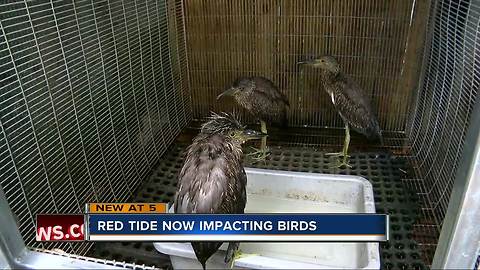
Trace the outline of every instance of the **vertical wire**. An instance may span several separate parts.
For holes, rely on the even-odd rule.
[[[23,86],[20,81],[20,75],[19,73],[13,57],[13,53],[8,42],[8,38],[5,31],[1,19],[0,22],[0,29],[3,33],[5,38],[5,43],[9,52],[11,60],[13,64],[15,72],[19,82],[20,90],[21,88],[22,97],[25,102],[26,108],[27,108],[28,116],[33,131],[33,135],[37,150],[38,150],[43,170],[45,174],[46,179],[48,183],[47,186],[56,212],[58,213],[58,208],[55,201],[55,198],[52,191],[50,182],[51,180],[48,175],[47,170],[45,166],[43,155],[41,152],[40,147],[35,129],[30,111],[25,94]]]

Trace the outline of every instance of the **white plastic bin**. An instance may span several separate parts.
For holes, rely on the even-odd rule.
[[[259,169],[245,168],[248,180],[247,189],[247,198],[246,213],[371,213],[375,213],[372,186],[365,178],[354,176],[293,172]],[[235,263],[234,268],[265,269],[380,269],[380,264],[378,243],[241,243],[240,248],[243,253],[259,254],[238,259]],[[197,261],[190,243],[154,243],[155,248],[161,253],[169,255],[174,269],[202,269],[201,264]],[[224,269],[229,267],[223,262],[227,245],[225,242],[218,252],[207,261],[207,269]]]

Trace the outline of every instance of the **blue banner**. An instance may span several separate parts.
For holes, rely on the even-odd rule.
[[[380,241],[386,241],[388,237],[388,216],[376,214],[245,214],[239,215],[233,214],[229,215],[215,214],[89,214],[89,234],[90,240],[119,240],[186,241],[200,240],[205,241],[215,240],[230,241],[238,240],[247,241]]]

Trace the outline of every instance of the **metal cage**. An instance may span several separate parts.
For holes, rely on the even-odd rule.
[[[320,54],[334,54],[346,72],[354,77],[367,91],[377,109],[381,126],[386,133],[387,148],[406,157],[413,172],[401,182],[413,189],[420,199],[421,217],[414,225],[413,234],[425,252],[426,263],[431,265],[436,248],[435,267],[460,265],[472,268],[478,252],[459,236],[459,226],[468,226],[479,211],[469,215],[464,210],[478,192],[474,189],[478,163],[478,130],[474,111],[478,100],[480,58],[478,36],[480,21],[480,0],[394,0],[337,1],[331,0],[259,0],[255,1],[185,0],[5,0],[0,2],[0,183],[5,198],[0,208],[10,208],[23,241],[29,249],[49,250],[56,247],[80,257],[91,249],[91,244],[43,244],[35,241],[35,213],[80,213],[86,202],[112,202],[128,200],[155,169],[162,156],[182,131],[211,111],[234,110],[249,124],[254,120],[231,103],[216,103],[215,98],[236,76],[256,74],[270,77],[289,98],[291,105],[288,117],[290,127],[301,127],[310,134],[319,129],[341,129],[343,125],[320,86],[320,76],[313,70],[305,72],[305,86],[298,85],[299,71],[295,62]],[[452,247],[469,249],[462,261],[452,259]],[[13,249],[18,253],[25,248],[20,240]],[[11,242],[2,240],[2,249]],[[13,224],[6,222],[0,231]],[[115,264],[121,267],[136,267],[131,265]],[[13,255],[0,253],[0,258]]]

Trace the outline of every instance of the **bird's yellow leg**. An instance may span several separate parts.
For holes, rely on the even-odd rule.
[[[262,121],[260,121],[261,125],[261,129],[262,133],[267,134],[266,122]]]
[[[254,150],[254,152],[248,154],[248,156],[253,156],[252,159],[259,161],[265,160],[266,157],[270,155],[269,150],[266,144],[267,140],[266,136],[263,136],[261,140],[261,147],[262,148],[258,149],[252,147]],[[264,121],[260,121],[261,123],[261,129],[262,133],[267,134],[267,131],[266,124]]]
[[[263,152],[265,157],[269,155],[269,150],[267,146],[267,138],[265,135],[262,139],[261,149]],[[266,124],[264,121],[261,121],[261,129],[262,133],[267,134],[268,134]]]
[[[258,161],[265,161],[266,157],[270,155],[270,153],[268,148],[266,145],[266,137],[263,137],[262,140],[260,149],[259,149],[252,147],[251,147],[254,151],[250,153],[247,154],[247,156],[251,156],[252,159]]]
[[[234,265],[234,262],[238,259],[246,257],[254,256],[258,256],[260,254],[251,254],[243,253],[239,250],[241,249],[237,249],[234,253],[233,259],[231,261],[230,268],[232,269]]]
[[[348,151],[350,140],[350,136],[349,129],[348,125],[345,125],[345,131],[346,131],[344,144],[343,151],[339,153],[328,153],[331,154],[339,154],[336,156],[339,156],[344,157],[340,160],[338,160],[330,167],[334,168],[338,168],[344,166],[351,168],[352,166],[348,164],[348,159],[350,156],[348,155]]]
[[[344,157],[345,160],[345,157],[350,157],[348,154],[348,148],[350,140],[350,136],[348,124],[346,124],[345,127],[345,137],[344,141],[343,150],[340,152],[336,152],[328,153],[324,154],[327,156]]]

